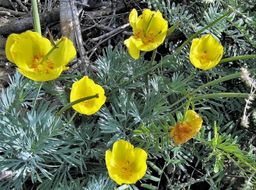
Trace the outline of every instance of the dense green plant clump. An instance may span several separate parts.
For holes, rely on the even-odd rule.
[[[74,82],[84,77],[85,73],[81,71],[62,75],[56,80],[41,83],[32,81],[18,73],[10,77],[10,85],[1,91],[0,109],[0,189],[71,189],[78,190],[147,189],[151,190],[164,189],[256,189],[256,142],[255,138],[256,124],[255,94],[256,86],[255,74],[256,62],[256,12],[254,0],[243,2],[233,0],[225,1],[186,1],[182,3],[171,1],[147,0],[148,9],[159,10],[167,21],[169,26],[165,42],[151,53],[141,47],[135,61],[129,54],[132,49],[128,45],[129,53],[123,42],[113,47],[106,47],[103,54],[95,61],[93,69],[88,66],[87,75],[97,83],[97,88],[104,88],[106,99],[102,96],[101,109],[92,116],[78,113],[71,107],[69,93]],[[142,147],[147,153],[147,171],[144,177],[135,184],[117,185],[109,176],[105,161],[106,153],[119,138],[130,142],[136,147]],[[215,47],[224,46],[223,58],[210,68],[194,68],[199,65],[191,63],[191,48],[192,40],[210,33],[221,41]],[[176,126],[182,123],[188,110],[193,110],[201,116],[203,122],[193,139],[189,138],[184,144],[175,142],[170,136],[170,131]]]

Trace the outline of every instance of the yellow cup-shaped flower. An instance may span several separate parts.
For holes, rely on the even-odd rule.
[[[129,54],[135,59],[139,59],[140,51],[151,51],[155,49],[164,42],[164,40],[167,34],[168,27],[168,23],[162,16],[161,12],[157,11],[152,11],[148,9],[145,9],[142,14],[143,15],[138,16],[137,10],[133,9],[130,14],[129,17],[129,21],[131,26],[133,30],[133,35],[128,39],[123,42],[127,46]]]
[[[97,112],[102,106],[105,103],[106,99],[105,92],[103,88],[99,85],[94,83],[95,82],[88,77],[89,76],[85,76],[81,79],[73,83],[70,95],[70,102],[73,102],[82,98],[93,96],[97,95],[97,97],[87,100],[83,101],[72,106],[76,111],[82,114],[89,115],[91,115]]]
[[[171,129],[170,136],[172,138],[173,138],[175,144],[181,144],[185,143],[196,135],[199,131],[201,129],[203,120],[202,119],[196,112],[192,110],[188,110],[187,112],[186,110],[185,116],[183,121],[179,123],[177,123],[175,127]]]
[[[8,36],[5,49],[7,59],[18,67],[19,72],[28,78],[35,81],[47,81],[57,79],[64,69],[65,70],[69,68],[66,65],[76,56],[76,51],[72,42],[67,37],[63,37],[56,42],[56,46],[52,45],[48,39],[43,37],[36,32],[27,31],[20,34],[12,34]]]
[[[216,39],[210,34],[206,34],[208,35],[205,35],[200,38],[193,39],[192,44],[190,50],[190,60],[193,65],[197,68],[204,70],[208,70],[216,66],[220,61],[223,55],[224,51],[224,49],[220,42]]]
[[[122,184],[133,184],[137,182],[139,180],[145,175],[147,168],[146,159],[147,161],[147,154],[143,149],[139,148],[134,148],[134,146],[128,142],[124,140],[118,140],[118,141],[114,143],[112,150],[113,151],[107,150],[105,154],[105,159],[107,168],[110,178],[114,180],[117,184],[121,185]]]

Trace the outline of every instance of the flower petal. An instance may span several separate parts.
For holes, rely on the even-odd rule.
[[[131,153],[132,150],[133,152],[134,146],[132,144],[126,141],[122,140],[118,140],[118,141],[114,143],[112,151],[114,156],[113,155],[113,159],[119,161],[123,161],[129,159],[128,156],[131,157],[133,156],[126,153]]]
[[[11,62],[14,62],[12,54],[13,45],[15,44],[16,40],[19,40],[19,35],[15,34],[12,34],[8,36],[6,43],[5,50],[7,59]]]
[[[224,51],[224,50],[223,46],[219,43],[217,39],[216,39],[210,34],[208,34],[203,36],[199,39],[197,38],[192,41],[192,44],[190,50],[190,60],[193,65],[197,68],[203,69],[204,70],[208,70],[216,66],[220,61],[223,55]]]
[[[131,38],[125,40],[124,43],[128,49],[128,51],[131,57],[135,59],[135,60],[139,59],[140,54],[140,50],[136,47],[136,44],[134,44],[135,39],[133,37],[129,37]]]
[[[150,9],[144,9],[142,13],[143,14],[139,16],[138,19],[137,26],[138,28],[142,28],[144,32],[145,34],[148,29],[152,19],[154,15],[155,11],[151,11]]]
[[[148,29],[148,33],[152,33],[155,37],[156,36],[161,33],[164,33],[166,35],[168,28],[168,23],[164,18],[163,20],[162,13],[158,11],[157,12],[151,11],[154,12],[153,18],[152,18],[150,23],[148,27],[149,27]]]
[[[133,29],[137,28],[136,27],[136,24],[138,16],[138,13],[136,9],[133,9],[130,13],[129,18],[129,22]]]
[[[187,110],[185,114],[184,120],[180,123],[177,123],[176,126],[171,129],[170,134],[169,134],[171,138],[173,138],[175,144],[182,144],[188,141],[196,135],[199,131],[201,129],[203,120],[202,119],[199,114],[198,114],[193,110]]]
[[[201,128],[203,121],[199,114],[198,114],[193,110],[190,110],[186,111],[186,112],[184,121],[190,124],[197,133]]]
[[[175,127],[171,129],[170,137],[172,137],[174,141],[174,143],[179,145],[180,144],[186,143],[189,140],[195,135],[195,133],[192,127],[192,126],[185,122],[181,122],[183,123],[178,123]]]
[[[31,69],[25,68],[27,69],[25,69],[21,67],[19,67],[18,70],[21,74],[32,80],[40,82],[48,81],[53,80],[59,77],[59,76],[63,70],[60,66],[59,68],[53,70],[49,70],[47,73],[43,72],[37,72]]]
[[[40,57],[44,55],[46,53],[51,49],[51,44],[49,40],[43,37],[36,32],[28,31],[27,31],[20,34],[10,35],[8,38],[10,37],[7,44],[6,45],[6,51],[7,55],[13,63],[14,63],[19,67],[26,67],[32,64],[32,61],[35,56]],[[26,47],[25,51],[24,47]]]
[[[143,149],[139,148],[134,148],[134,154],[136,155],[136,159],[133,164],[134,170],[134,171],[138,172],[137,176],[139,179],[143,177],[145,175],[147,168],[146,162],[147,158],[147,154]]]
[[[70,61],[74,59],[76,55],[76,50],[74,46],[72,41],[65,37],[63,37],[55,43],[58,44],[56,48],[55,46],[56,49],[53,50],[52,53],[49,54],[49,59],[53,60],[53,61],[57,67],[59,66],[63,66],[67,65]]]
[[[155,42],[153,42],[151,43],[143,44],[140,48],[141,51],[146,51],[147,52],[151,51],[155,49],[159,46],[159,44]]]
[[[91,115],[97,112],[102,106],[105,102],[106,101],[105,92],[103,88],[99,85],[94,83],[95,82],[88,77],[89,76],[85,76],[81,79],[73,83],[70,95],[70,102],[72,102],[85,97],[93,96],[97,94],[99,96],[96,98],[92,98],[92,99],[81,102],[72,106],[76,111],[82,114]]]
[[[116,183],[120,185],[123,184],[133,184],[135,183],[145,175],[147,168],[146,159],[147,161],[147,153],[142,149],[138,148],[134,148],[134,146],[128,142],[123,140],[119,140],[114,143],[112,150],[112,153],[110,150],[106,151],[105,156],[106,163],[109,175]]]

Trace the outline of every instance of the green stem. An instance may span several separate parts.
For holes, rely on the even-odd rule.
[[[72,107],[72,106],[81,102],[89,100],[94,98],[98,98],[99,97],[98,94],[96,94],[92,96],[88,96],[77,100],[70,103],[66,105],[61,109],[57,112],[58,117],[60,115],[68,109]]]
[[[167,31],[167,36],[170,36],[180,24],[180,21],[176,21],[173,26],[170,27]]]
[[[252,59],[256,59],[256,54],[253,54],[249,55],[243,55],[231,57],[222,59],[220,62],[221,63],[230,62],[238,60],[243,60]]]
[[[189,43],[190,43],[191,40],[198,36],[198,34],[200,34],[205,30],[211,27],[217,23],[222,20],[233,12],[234,11],[229,11],[227,12],[220,17],[209,24],[198,31],[189,37],[186,41],[181,44],[176,51],[176,53],[180,53],[181,50]]]
[[[32,9],[33,19],[34,27],[35,31],[39,33],[41,36],[41,32],[40,19],[38,9],[38,7],[37,0],[32,0]]]
[[[157,49],[155,49],[152,53],[151,62],[151,64],[152,66],[154,62],[156,57]]]
[[[48,59],[48,58],[53,51],[57,48],[58,48],[58,47],[63,40],[63,38],[61,38],[56,45],[55,43],[54,45],[51,49],[43,58],[40,62],[39,64],[41,64]]]
[[[217,98],[235,98],[233,97],[238,98],[247,98],[249,94],[247,93],[240,93],[226,92],[222,92],[220,93],[216,93],[208,94],[198,95],[192,99],[197,100],[204,99]]]
[[[203,88],[210,87],[208,86],[213,86],[219,83],[233,79],[237,78],[241,76],[241,72],[238,72],[231,74],[224,77],[222,77],[218,79],[214,80],[200,86],[191,93],[194,93],[202,89]]]

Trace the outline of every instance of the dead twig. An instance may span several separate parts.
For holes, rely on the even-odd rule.
[[[24,5],[23,4],[20,0],[16,0],[17,3],[23,11],[28,12],[28,10],[26,6]]]
[[[111,36],[112,37],[118,34],[128,27],[129,26],[128,22],[127,24],[125,24],[121,26],[116,28],[109,32],[98,37],[92,38],[91,41],[93,41],[93,42],[101,40],[107,38]]]
[[[14,11],[6,8],[0,7],[0,11],[3,13],[5,13],[5,15],[21,16],[23,16],[27,13],[24,12]]]
[[[12,33],[19,33],[29,29],[32,29],[33,27],[33,18],[31,17],[24,17],[26,18],[13,19],[6,23],[0,26],[0,35],[8,35]],[[54,9],[50,12],[49,12],[41,14],[40,19],[42,25],[46,25],[48,23],[59,21],[59,9]]]

